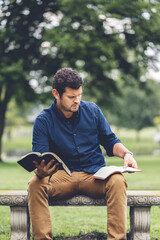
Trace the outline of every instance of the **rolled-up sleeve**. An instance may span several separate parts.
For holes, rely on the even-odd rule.
[[[110,126],[108,122],[104,116],[101,110],[98,107],[97,111],[98,110],[97,114],[98,122],[99,137],[100,143],[105,149],[107,153],[108,156],[113,156],[113,148],[115,143],[121,142],[112,131]]]

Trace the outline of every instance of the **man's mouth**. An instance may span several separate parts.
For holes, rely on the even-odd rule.
[[[72,106],[74,108],[78,108],[80,106],[77,104]]]

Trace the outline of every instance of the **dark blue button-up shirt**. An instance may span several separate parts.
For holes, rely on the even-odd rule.
[[[81,101],[79,108],[77,112],[73,114],[73,117],[69,119],[64,117],[64,115],[57,109],[55,101],[48,109],[43,110],[38,116],[35,121],[33,131],[33,151],[38,152],[54,152],[64,161],[71,171],[84,171],[89,173],[93,173],[105,165],[104,157],[101,150],[100,145],[102,145],[106,150],[108,156],[113,156],[113,147],[115,143],[120,142],[112,131],[108,123],[99,107],[95,104],[91,102]]]

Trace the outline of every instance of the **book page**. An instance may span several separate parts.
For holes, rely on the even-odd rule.
[[[135,168],[129,167],[125,168],[122,166],[107,166],[100,168],[94,175],[95,178],[101,179],[105,179],[114,173],[119,172],[119,173],[128,172],[141,172],[141,170]]]

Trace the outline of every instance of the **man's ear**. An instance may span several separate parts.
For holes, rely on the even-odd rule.
[[[60,96],[57,90],[55,88],[54,90],[53,88],[52,93],[56,100],[57,100],[61,97]]]

